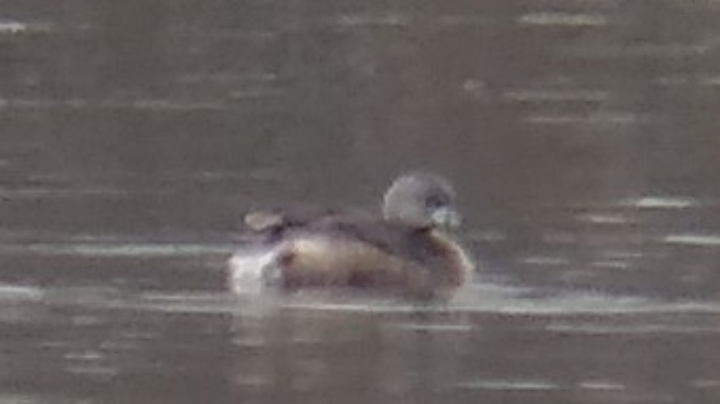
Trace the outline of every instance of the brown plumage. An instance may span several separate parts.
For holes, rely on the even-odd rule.
[[[447,181],[437,175],[413,173],[402,176],[396,180],[384,197],[383,216],[357,213],[345,214],[331,210],[306,210],[302,212],[254,212],[246,216],[245,221],[260,246],[271,251],[272,255],[261,271],[265,283],[288,289],[315,287],[345,287],[398,292],[405,295],[421,297],[444,296],[467,281],[474,270],[474,264],[468,255],[446,230],[458,225],[458,217],[453,208],[454,192]],[[233,273],[240,270],[233,267],[231,259],[231,283],[241,279]]]

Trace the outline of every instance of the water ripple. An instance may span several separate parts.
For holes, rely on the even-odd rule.
[[[75,243],[34,243],[14,245],[6,245],[2,247],[2,251],[11,252],[21,252],[25,251],[46,256],[67,255],[89,257],[176,257],[205,255],[228,254],[234,249],[233,245],[174,243],[84,243],[79,242]]]
[[[556,390],[560,388],[558,384],[551,382],[540,380],[478,380],[478,381],[459,382],[455,386],[462,389],[475,390],[486,390],[509,391],[545,391]]]
[[[543,26],[570,27],[601,27],[609,24],[607,17],[601,14],[595,13],[576,13],[548,11],[523,14],[517,20],[520,25]]]
[[[673,244],[695,246],[700,246],[711,247],[720,246],[720,235],[704,234],[696,234],[688,233],[686,234],[673,234],[665,236],[662,240],[668,244]]]

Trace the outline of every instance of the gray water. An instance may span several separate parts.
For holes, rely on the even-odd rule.
[[[0,1],[0,403],[342,402],[663,403],[716,403],[720,394],[720,191],[720,137],[720,4],[714,1],[495,1],[181,0],[135,1]],[[448,304],[412,305],[407,302],[322,293],[233,297],[225,288],[224,263],[241,240],[238,230],[242,212],[254,207],[291,202],[374,208],[385,186],[398,172],[418,168],[445,173],[458,187],[468,246],[481,264],[477,279]]]

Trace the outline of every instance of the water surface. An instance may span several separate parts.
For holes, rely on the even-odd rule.
[[[715,403],[720,393],[720,208],[718,126],[720,71],[720,8],[714,1],[420,1],[256,0],[63,1],[0,1],[0,401],[20,403],[336,402],[671,403]],[[468,246],[482,265],[476,280],[449,304],[415,305],[403,301],[332,294],[233,296],[225,288],[225,262],[242,238],[237,231],[242,212],[254,207],[289,202],[374,208],[384,187],[398,172],[416,168],[438,171],[453,179],[460,193]]]

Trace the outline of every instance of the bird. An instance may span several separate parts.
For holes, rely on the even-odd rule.
[[[270,287],[290,291],[309,288],[336,288],[388,293],[415,298],[446,298],[471,279],[476,268],[474,260],[453,234],[460,224],[460,216],[455,207],[456,192],[450,182],[442,176],[432,173],[415,171],[403,174],[395,179],[384,194],[381,214],[353,212],[324,208],[307,208],[296,210],[263,210],[250,212],[244,216],[244,224],[253,241],[254,250],[262,251],[264,259],[252,271],[262,287]],[[241,292],[246,286],[248,270],[246,257],[247,249],[240,249],[230,259],[228,281],[232,290]]]

